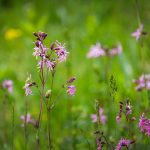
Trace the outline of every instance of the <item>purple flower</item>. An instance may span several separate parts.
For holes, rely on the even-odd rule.
[[[119,112],[117,116],[116,115],[116,120],[119,124],[120,123],[122,115],[123,109],[123,102],[122,101],[118,102],[120,103]]]
[[[97,122],[97,115],[95,114],[91,114],[92,123],[93,122]]]
[[[101,47],[100,43],[96,43],[96,45],[91,46],[90,50],[87,55],[87,58],[96,58],[100,56],[104,56],[105,54],[105,50]]]
[[[132,114],[132,106],[130,104],[129,100],[127,100],[126,105],[126,117],[128,121],[128,115],[131,114]]]
[[[69,87],[68,85],[67,93],[72,96],[74,95],[76,91],[76,87],[74,85],[70,85]]]
[[[121,115],[118,114],[116,117],[116,120],[119,124],[121,120]]]
[[[99,110],[100,120],[102,124],[106,124],[105,123],[107,119],[107,117],[103,114],[104,110],[105,109],[101,108]]]
[[[107,119],[107,117],[103,114],[104,110],[105,109],[101,108],[99,110],[99,115],[100,119],[99,117],[101,123],[104,124],[105,124],[105,123]],[[92,123],[93,122],[97,122],[98,120],[97,119],[97,115],[95,114],[91,114]]]
[[[143,28],[143,24],[142,23],[139,27],[138,29],[137,27],[137,30],[131,34],[133,38],[134,37],[135,37],[137,41],[138,41],[142,33]]]
[[[41,69],[43,69],[45,65],[46,65],[46,66],[49,71],[52,70],[53,70],[54,66],[54,62],[52,62],[49,60],[45,58],[42,59],[44,60],[40,60],[38,64],[38,68]]]
[[[59,42],[57,41],[55,42],[56,46],[54,49],[58,57],[58,61],[61,62],[66,61],[67,55],[68,57],[68,51],[67,53],[64,43],[63,45]]]
[[[25,83],[25,86],[22,88],[26,90],[25,91],[26,96],[31,95],[32,94],[32,90],[30,89],[31,85],[32,85],[30,81],[31,81],[31,73],[30,76],[29,74]]]
[[[49,61],[51,60],[46,60],[47,69],[49,70],[53,70],[54,64],[54,62]]]
[[[100,140],[98,138],[96,141],[97,146],[97,150],[102,150],[102,145]]]
[[[35,123],[33,119],[32,119],[30,114],[25,115],[27,116],[22,115],[21,118],[21,119],[23,122],[22,127],[26,126],[25,125],[25,123],[30,124],[28,123],[33,124]]]
[[[33,56],[37,56],[36,57],[37,60],[38,56],[42,55],[41,54],[40,48],[39,47],[35,47],[34,50],[36,51],[33,52]]]
[[[144,118],[144,113],[143,113],[140,118],[139,121],[139,127],[141,131],[142,133],[143,131],[146,135],[150,136],[150,119]]]
[[[140,76],[138,80],[133,80],[133,81],[136,85],[135,89],[139,91],[143,90],[144,89],[150,90],[150,74],[146,74],[145,76],[144,74]]]
[[[118,44],[117,47],[112,48],[109,52],[110,57],[111,56],[114,56],[122,53],[122,45],[120,44]]]
[[[26,83],[24,87],[26,96],[27,96],[32,94],[32,90],[28,87],[30,87],[30,84]]]
[[[125,146],[126,147],[128,148],[131,143],[131,141],[130,140],[122,139],[121,139],[118,144],[115,150],[121,150],[121,148]]]
[[[3,84],[2,82],[2,87],[5,89],[7,89],[9,93],[12,93],[13,89],[13,81],[11,80],[4,80]]]
[[[41,41],[36,41],[35,44],[36,47],[33,49],[36,51],[33,52],[33,56],[37,56],[35,57],[38,58],[38,56],[44,57],[46,52],[48,51],[48,48],[46,46],[45,47]]]

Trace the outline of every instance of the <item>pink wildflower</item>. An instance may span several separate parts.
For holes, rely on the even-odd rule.
[[[33,49],[36,51],[33,52],[33,56],[37,56],[35,57],[38,58],[38,56],[44,57],[46,52],[48,51],[48,48],[46,46],[45,47],[41,41],[36,41],[35,43],[36,47]]]
[[[12,80],[4,80],[3,85],[2,83],[3,88],[7,89],[9,93],[12,93],[13,89],[13,84]]]
[[[141,131],[142,133],[143,131],[146,135],[150,136],[150,119],[144,118],[144,113],[143,113],[140,118],[139,121],[139,127]]]
[[[47,69],[49,70],[53,70],[54,64],[54,62],[52,62],[49,60],[46,61]]]
[[[87,55],[87,58],[96,58],[100,56],[104,56],[105,54],[105,50],[101,47],[100,43],[96,43],[96,45],[91,46],[90,50]]]
[[[74,95],[76,91],[76,87],[74,85],[70,85],[69,87],[68,85],[67,93],[72,96]]]
[[[105,109],[101,108],[99,110],[99,115],[100,119],[99,117],[101,123],[104,124],[105,124],[105,123],[107,119],[107,117],[103,114],[104,110]],[[97,119],[97,115],[95,114],[91,114],[92,123],[93,122],[97,122],[98,120]]]
[[[116,118],[116,120],[119,124],[121,120],[121,115],[117,115]]]
[[[30,76],[29,74],[25,83],[25,86],[22,88],[26,90],[25,91],[26,96],[27,96],[32,94],[32,90],[29,88],[32,86],[31,77],[31,73]]]
[[[137,41],[138,41],[142,33],[143,28],[143,24],[142,23],[139,27],[138,29],[137,27],[137,30],[131,34],[133,38],[134,37],[135,37]]]
[[[125,146],[126,147],[128,148],[131,143],[131,141],[130,140],[122,139],[121,139],[118,144],[115,150],[121,150],[121,148]]]
[[[38,66],[39,69],[43,69],[45,65],[46,65],[46,66],[49,71],[52,70],[53,70],[54,64],[54,62],[52,62],[49,60],[45,58],[42,59],[44,60],[40,60],[37,66]]]
[[[54,49],[58,57],[58,61],[61,62],[66,61],[67,55],[68,57],[68,51],[67,53],[64,43],[63,45],[59,42],[57,41],[55,42],[56,46]]]
[[[144,74],[140,76],[138,80],[134,80],[133,82],[137,85],[135,88],[136,90],[140,91],[144,89],[150,90],[150,74],[146,74],[145,76]]]
[[[126,117],[127,121],[128,119],[129,114],[132,114],[132,106],[130,104],[129,100],[127,100],[126,105]]]
[[[120,123],[122,115],[123,109],[123,103],[124,102],[120,101],[120,106],[118,115],[116,116],[116,120],[119,124]]]
[[[91,114],[92,123],[93,122],[97,122],[97,115],[95,114]]]
[[[40,48],[39,47],[35,47],[34,50],[36,51],[33,52],[33,56],[37,56],[36,57],[37,60],[38,56],[42,55],[41,54]]]
[[[109,53],[110,56],[114,56],[122,53],[122,45],[120,44],[118,44],[117,47],[112,48]]]
[[[102,145],[100,140],[98,139],[96,140],[97,146],[97,150],[102,150]]]
[[[21,119],[23,122],[22,127],[24,127],[25,123],[29,124],[27,123],[34,124],[35,123],[33,119],[32,119],[30,114],[25,115],[27,116],[22,115],[21,118]]]

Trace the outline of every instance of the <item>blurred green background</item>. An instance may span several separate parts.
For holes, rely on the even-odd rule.
[[[136,139],[136,143],[133,145],[133,149],[142,149],[146,150],[150,149],[149,140],[144,134],[140,133],[138,126],[139,115],[146,110],[146,114],[149,118],[149,92],[146,91],[140,92],[135,91],[132,81],[143,73],[150,73],[150,45],[149,41],[150,17],[150,2],[147,0],[139,0],[139,8],[140,20],[144,25],[144,31],[148,32],[147,36],[143,36],[138,43],[131,35],[139,25],[137,14],[136,2],[132,0],[62,0],[0,0],[0,84],[6,79],[13,79],[14,87],[13,93],[9,95],[9,99],[6,103],[6,116],[1,115],[0,130],[0,149],[11,149],[12,115],[12,104],[15,104],[15,128],[14,149],[19,150],[24,148],[24,130],[21,126],[20,116],[25,113],[25,100],[27,100],[28,106],[28,111],[35,119],[39,109],[39,101],[38,92],[35,90],[32,96],[25,97],[23,88],[27,76],[27,72],[32,74],[32,79],[39,82],[39,76],[37,72],[37,60],[32,56],[35,38],[31,33],[41,31],[48,33],[48,37],[45,41],[46,45],[56,40],[66,44],[67,49],[70,53],[66,63],[61,63],[57,69],[54,87],[54,95],[57,95],[63,83],[71,76],[76,76],[77,80],[75,82],[77,89],[75,96],[70,98],[65,92],[61,95],[59,102],[53,111],[51,124],[52,132],[52,140],[54,148],[59,150],[73,150],[96,149],[95,137],[93,133],[96,129],[90,118],[90,114],[95,113],[95,99],[99,100],[100,104],[108,118],[107,123],[101,128],[109,140],[113,141],[115,146],[121,137],[132,138]],[[119,110],[119,101],[127,98],[129,97],[133,106],[133,111],[137,119],[132,128],[135,135],[131,136],[126,133],[125,127],[125,123],[120,125],[116,124],[115,118]],[[94,43],[99,42],[106,47],[111,47],[115,45],[119,42],[122,44],[123,50],[122,54],[111,59],[104,57],[96,59],[87,59],[86,55],[91,45],[96,44]],[[35,149],[35,132],[32,126],[29,125],[27,129],[28,137],[28,149]],[[115,78],[118,90],[115,99],[114,103],[110,95],[109,81],[111,74]],[[46,139],[47,135],[46,130],[41,130],[41,149],[46,149],[47,145]],[[0,91],[0,96],[3,97],[4,92]],[[43,122],[47,120],[43,115]],[[3,114],[3,108],[0,113]],[[47,84],[47,89],[50,87]],[[108,150],[108,147],[103,148]],[[42,125],[45,126],[44,122]]]

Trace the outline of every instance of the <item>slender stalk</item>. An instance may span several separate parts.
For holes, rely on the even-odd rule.
[[[53,71],[52,72],[52,76],[51,87],[52,93],[51,91],[50,99],[48,105],[49,108],[52,98],[53,92],[54,81],[55,73],[56,70],[55,70]]]
[[[24,129],[25,143],[25,150],[27,150],[27,137],[28,139],[27,134],[27,121],[26,123],[27,115],[27,104],[28,106],[27,101],[25,98],[25,120]]]
[[[15,118],[14,113],[14,103],[12,106],[12,150],[14,150],[14,116]]]
[[[114,150],[113,146],[108,142],[106,137],[103,135],[102,136],[105,140],[107,144],[110,148],[112,150]]]
[[[52,70],[52,75],[51,88],[52,92],[51,93],[50,98],[47,104],[47,121],[48,135],[48,146],[49,150],[51,150],[52,146],[51,141],[51,134],[50,123],[51,115],[50,117],[51,113],[51,106],[50,106],[52,98],[53,89],[54,81],[55,73],[55,69],[53,72]]]
[[[101,121],[100,123],[100,118],[99,107],[100,109],[99,105],[99,101],[96,101],[96,107],[97,121],[97,127],[100,132]],[[108,148],[109,146],[111,150],[113,150],[113,149],[110,143],[109,143],[104,135],[100,136],[103,137],[105,140],[108,146]]]
[[[43,104],[43,100],[41,97],[40,104],[40,110],[37,123],[37,128],[36,141],[36,149],[39,150],[39,146],[40,138],[39,140],[40,130],[41,118],[42,114]]]
[[[41,62],[42,60],[40,72],[40,77],[42,85],[42,93],[40,103],[40,109],[38,118],[37,123],[37,128],[36,143],[36,149],[38,150],[39,148],[40,140],[39,135],[40,137],[40,128],[42,113],[43,108],[44,94],[45,82],[44,77],[43,62],[43,58],[42,58]]]
[[[139,27],[141,23],[141,22],[139,10],[138,0],[135,0],[136,6],[137,19],[138,21]]]
[[[79,128],[81,132],[81,134],[82,132],[84,137],[86,142],[87,142],[88,148],[90,150],[91,148],[90,143],[86,137],[85,133],[84,132],[81,128]]]
[[[50,112],[51,110],[47,108],[47,120],[48,134],[48,149],[51,150],[52,145],[51,144],[51,136],[50,123]]]
[[[6,119],[6,113],[7,115],[6,111],[7,109],[6,108],[6,104],[8,96],[7,92],[5,93],[4,94],[2,101],[2,108],[3,114],[2,112],[3,118],[3,128],[4,138],[4,142],[8,141],[7,140],[7,136],[6,138],[7,134],[5,126],[7,120]]]

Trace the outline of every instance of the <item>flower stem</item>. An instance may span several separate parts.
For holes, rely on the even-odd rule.
[[[24,129],[25,143],[25,150],[27,149],[27,137],[28,139],[27,134],[27,121],[26,123],[27,117],[27,104],[28,106],[27,101],[25,98],[25,124]]]
[[[14,150],[14,103],[12,106],[12,150]]]
[[[48,149],[51,150],[51,137],[50,124],[50,111],[52,110],[47,107],[47,120],[48,134]]]
[[[42,85],[42,90],[41,94],[42,92],[40,103],[40,109],[38,118],[37,123],[37,128],[36,143],[37,149],[39,149],[40,139],[39,137],[40,133],[40,127],[42,114],[43,106],[44,96],[45,82],[44,77],[43,62],[43,57],[42,60],[41,67],[40,74],[41,72],[40,77]]]

